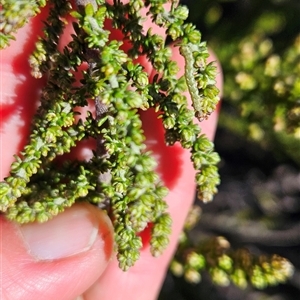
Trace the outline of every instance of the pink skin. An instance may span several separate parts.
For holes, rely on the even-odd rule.
[[[146,241],[139,260],[128,272],[123,272],[119,269],[113,250],[113,232],[110,222],[104,213],[88,204],[76,205],[58,217],[63,219],[65,214],[84,209],[93,223],[98,225],[98,235],[92,246],[87,250],[74,255],[50,261],[40,261],[29,254],[21,236],[17,225],[7,221],[4,216],[0,216],[0,227],[1,241],[0,245],[1,263],[0,274],[2,289],[1,299],[9,300],[20,299],[59,299],[64,300],[75,299],[78,295],[82,295],[83,299],[115,299],[132,299],[147,300],[156,299],[169,262],[175,250],[178,237],[183,225],[186,215],[195,195],[194,170],[190,160],[190,153],[177,145],[170,147],[165,146],[163,140],[163,130],[160,122],[155,117],[154,112],[142,112],[142,116],[148,146],[159,163],[158,170],[164,183],[168,186],[170,192],[166,199],[173,221],[171,241],[166,251],[158,258],[153,258],[149,251],[149,245]],[[10,47],[1,51],[1,75],[0,79],[1,97],[0,115],[1,119],[0,127],[1,141],[0,146],[1,152],[0,179],[8,175],[10,166],[13,161],[13,154],[21,150],[29,133],[30,122],[35,110],[33,103],[37,101],[41,89],[45,82],[44,79],[32,79],[26,57],[32,52],[37,37],[40,33],[42,26],[41,21],[45,14],[41,14],[18,32],[16,42],[12,42]],[[214,137],[218,113],[213,113],[208,120],[201,123],[202,132],[206,133],[210,139]],[[172,56],[179,64],[183,75],[184,61],[175,47]],[[150,77],[153,72],[152,68],[144,58],[140,58],[140,62],[144,65]],[[220,71],[218,78],[218,87],[222,90],[222,76]],[[145,24],[145,27],[154,27],[153,24]],[[212,53],[210,60],[217,60]],[[147,233],[143,237],[147,242]],[[82,156],[83,152],[75,154]],[[161,29],[155,28],[156,33]]]

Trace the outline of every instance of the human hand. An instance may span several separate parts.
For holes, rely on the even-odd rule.
[[[7,221],[4,216],[0,216],[1,236],[0,252],[1,258],[2,300],[27,299],[74,299],[80,294],[85,299],[140,299],[144,300],[156,298],[170,260],[175,250],[178,237],[189,208],[194,198],[195,188],[194,178],[195,172],[192,165],[189,152],[176,145],[169,147],[165,146],[162,126],[152,111],[142,112],[142,116],[148,147],[159,162],[158,172],[170,191],[166,199],[173,222],[170,244],[162,256],[155,258],[151,256],[147,242],[147,231],[143,235],[144,245],[140,258],[135,265],[126,272],[120,270],[113,252],[113,230],[110,221],[106,215],[94,206],[87,204],[76,204],[47,223],[39,224],[35,223],[19,226]],[[31,77],[27,57],[33,50],[37,36],[41,33],[43,13],[18,32],[16,42],[12,42],[10,47],[1,51],[1,122],[0,126],[1,142],[1,154],[0,179],[8,175],[10,164],[14,161],[13,154],[19,152],[25,144],[30,128],[30,123],[40,91],[45,82]],[[201,123],[202,130],[211,140],[214,135],[218,113],[213,113],[208,120]],[[173,59],[177,61],[183,70],[184,60],[174,48]],[[141,57],[139,62],[144,65],[151,78],[152,67]],[[76,153],[77,157],[83,157],[89,145],[83,145],[80,152]],[[221,90],[222,77],[219,73],[218,83]],[[154,27],[152,23],[144,25]]]

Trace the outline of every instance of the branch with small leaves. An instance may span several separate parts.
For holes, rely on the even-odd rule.
[[[205,42],[201,42],[201,35],[193,25],[185,22],[189,12],[186,7],[177,5],[177,1],[169,1],[172,7],[167,12],[164,7],[165,1],[129,1],[126,5],[119,1],[109,4],[101,0],[77,0],[74,7],[70,1],[48,0],[49,14],[45,23],[44,34],[37,43],[35,50],[29,60],[33,76],[37,78],[47,75],[47,83],[43,90],[28,143],[17,156],[11,167],[10,174],[0,185],[0,209],[9,219],[22,223],[37,221],[44,222],[78,201],[87,201],[107,210],[114,224],[117,255],[121,269],[126,270],[138,259],[142,243],[139,233],[152,223],[151,251],[154,256],[158,255],[168,246],[171,222],[164,199],[168,190],[162,185],[155,171],[156,163],[146,148],[139,111],[154,107],[164,126],[166,144],[171,145],[177,142],[191,151],[191,159],[197,172],[198,195],[204,202],[211,201],[219,183],[217,168],[219,157],[214,151],[213,145],[194,122],[194,115],[201,119],[206,118],[216,107],[219,98],[216,86],[216,67],[212,64],[207,64],[208,52]],[[8,46],[11,34],[44,5],[45,1],[32,1],[20,6],[18,11],[6,1],[2,6],[5,23],[0,35],[5,36],[2,48]],[[159,26],[164,27],[167,35],[172,39],[175,47],[188,47],[192,62],[187,63],[185,76],[177,78],[178,68],[177,63],[171,60],[171,53],[162,36],[143,31],[144,16],[139,12],[144,6],[147,10],[146,16]],[[56,158],[76,148],[80,140],[94,139],[97,145],[92,158],[88,161],[73,161],[59,164]],[[110,38],[110,31],[104,26],[107,19],[111,19],[113,27],[121,30],[131,48],[125,53],[122,49],[122,43]],[[72,40],[61,50],[57,47],[70,14],[74,18]],[[134,58],[144,54],[157,73],[151,83],[144,69]],[[90,110],[84,115],[78,113],[78,107],[88,107],[88,99],[94,103],[95,114]],[[191,92],[195,111],[191,111],[183,94],[187,89]],[[75,84],[76,73],[82,77],[79,86]],[[82,71],[82,64],[89,66]],[[33,11],[28,15],[28,6]]]

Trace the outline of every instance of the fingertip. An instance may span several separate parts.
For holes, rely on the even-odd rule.
[[[114,229],[111,220],[105,211],[104,211],[93,205],[86,203],[81,204],[83,205],[89,210],[91,214],[95,216],[97,224],[98,224],[98,234],[99,240],[103,240],[103,251],[106,259],[108,263],[109,262],[114,252]]]
[[[111,259],[113,251],[113,229],[110,221],[106,213],[89,204],[76,204],[49,222],[44,224],[37,224],[37,223],[25,225],[25,230],[13,223],[9,222],[2,217],[0,219],[2,246],[1,253],[3,260],[1,271],[6,276],[3,276],[2,287],[3,295],[8,299],[42,299],[46,300],[55,299],[59,296],[61,300],[74,298],[81,294],[91,286],[99,277],[103,273]],[[97,235],[93,238],[91,245],[82,251],[74,251],[73,255],[68,255],[64,252],[64,257],[60,257],[56,244],[58,239],[61,244],[64,238],[66,244],[71,244],[75,248],[85,240],[91,239],[81,236],[88,227],[88,233],[90,225],[85,223],[90,223],[93,227],[97,227]],[[55,248],[52,254],[43,249],[38,248],[43,247]],[[43,257],[38,257],[37,253],[45,256]],[[43,226],[50,226],[48,229]],[[35,247],[34,252],[31,247]]]

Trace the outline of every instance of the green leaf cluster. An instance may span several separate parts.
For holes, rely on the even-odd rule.
[[[141,8],[147,8],[147,17],[165,29],[167,36],[172,39],[176,47],[185,44],[193,44],[193,55],[196,59],[194,69],[199,88],[194,92],[203,94],[208,107],[215,107],[218,98],[215,83],[215,69],[206,63],[208,53],[205,43],[201,42],[201,36],[194,26],[185,22],[189,12],[186,7],[178,6],[176,1],[169,1],[172,8],[168,11],[163,7],[167,1],[129,1],[128,5],[116,0],[111,6],[104,1],[74,1],[78,5],[73,7],[70,1],[48,0],[49,14],[45,23],[44,34],[36,44],[36,49],[29,59],[33,76],[37,78],[47,75],[47,83],[43,90],[27,145],[15,158],[9,176],[0,183],[0,208],[9,219],[22,223],[35,221],[44,222],[78,201],[87,201],[105,209],[113,221],[117,254],[121,270],[126,270],[138,260],[142,242],[139,233],[151,225],[151,251],[154,256],[159,255],[168,245],[171,222],[164,199],[167,192],[155,171],[156,163],[151,155],[146,149],[139,109],[154,108],[165,129],[166,144],[173,145],[176,141],[191,151],[191,158],[197,171],[196,179],[200,198],[206,202],[211,200],[216,192],[219,178],[216,166],[219,160],[212,144],[193,121],[195,113],[188,108],[187,99],[183,94],[189,84],[185,77],[177,78],[178,68],[177,63],[171,60],[171,52],[161,36],[143,30],[144,17],[140,13]],[[74,160],[61,163],[60,157],[77,147],[79,141],[93,139],[96,145],[91,158],[87,161]],[[60,51],[58,45],[68,19],[68,15],[72,15],[74,32],[69,43]],[[107,19],[111,20],[113,27],[122,31],[129,50],[124,52],[122,42],[112,39],[105,25]],[[34,13],[44,2],[28,2],[18,10],[18,27],[24,24],[29,6]],[[156,74],[151,82],[143,68],[134,58],[143,54],[155,68]],[[10,6],[3,6],[4,19],[16,13]],[[87,114],[79,113],[79,107],[88,107]],[[9,40],[11,30],[3,32]],[[76,84],[77,75],[82,79]],[[93,110],[88,104],[89,99],[92,103]],[[83,64],[87,66],[84,70],[80,68]]]
[[[228,56],[228,52],[220,52],[220,57],[225,58],[229,63],[226,67],[228,75],[226,79],[224,92],[226,98],[230,104],[238,108],[241,117],[237,119],[231,118],[226,110],[220,119],[220,124],[239,134],[247,136],[252,140],[262,145],[264,148],[271,149],[273,144],[277,144],[279,146],[277,150],[284,152],[299,164],[300,160],[299,154],[300,140],[300,108],[299,104],[300,90],[299,80],[300,64],[300,36],[298,35],[285,51],[281,53],[277,53],[272,40],[266,34],[254,31],[251,35],[247,36],[237,44],[235,44],[234,55]]]
[[[234,134],[248,139],[264,149],[272,153],[281,160],[292,159],[295,163],[300,164],[300,154],[299,81],[300,55],[299,32],[300,22],[298,16],[300,12],[298,0],[282,1],[267,0],[263,2],[258,0],[250,0],[244,6],[237,0],[229,1],[205,0],[201,2],[189,1],[192,13],[190,17],[197,24],[216,53],[223,68],[224,80],[223,108],[220,114],[219,126]]]
[[[230,244],[225,238],[220,236],[208,238],[197,243],[191,238],[189,232],[199,219],[201,210],[198,206],[194,206],[191,210],[186,222],[185,230],[181,236],[178,248],[170,266],[170,270],[175,276],[179,277],[183,276],[187,281],[194,284],[201,281],[201,273],[208,272],[215,284],[221,286],[227,286],[231,283],[244,290],[249,284],[254,287],[260,289],[286,282],[294,274],[294,266],[286,259],[278,255],[258,255],[252,254],[247,248],[233,249]]]
[[[12,0],[1,0],[0,3],[1,8],[0,13],[0,49],[6,48],[9,44],[10,40],[14,40],[15,38],[13,34],[20,28],[24,26],[28,21],[32,17],[36,15],[40,12],[40,7],[44,7],[46,4],[46,0],[20,0],[16,1]]]

